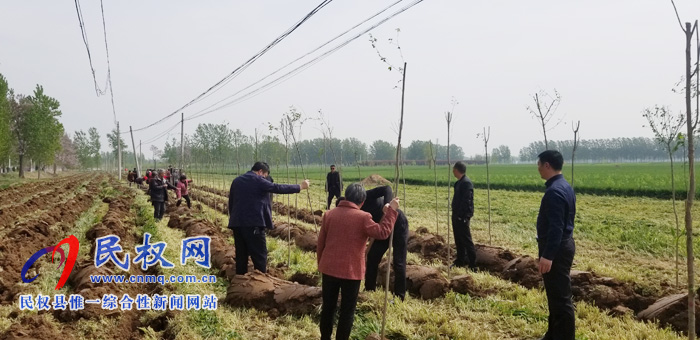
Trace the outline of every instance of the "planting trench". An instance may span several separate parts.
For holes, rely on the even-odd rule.
[[[252,269],[252,262],[248,262],[249,272],[245,275],[235,275],[235,247],[227,242],[228,236],[217,226],[210,221],[193,217],[185,206],[171,209],[169,217],[168,227],[184,230],[187,237],[198,236],[209,236],[211,240],[210,247],[212,267],[218,271],[218,275],[226,278],[231,282],[224,302],[234,307],[251,307],[268,312],[273,317],[283,314],[311,314],[321,302],[320,288],[284,280],[284,272],[279,268],[268,268],[268,273],[264,274]]]
[[[21,269],[26,261],[37,251],[38,247],[55,245],[62,239],[73,224],[92,204],[98,189],[96,182],[100,179],[93,179],[87,186],[86,192],[80,194],[32,219],[17,225],[0,240],[0,270],[0,304],[11,304],[16,302],[19,294],[23,291],[20,275]],[[32,277],[36,274],[34,269],[27,274]]]
[[[41,192],[36,192],[30,191],[19,194],[11,199],[7,199],[10,203],[0,208],[0,230],[9,228],[24,216],[52,208],[55,204],[60,204],[63,196],[67,193],[73,192],[85,180],[79,177],[71,177],[60,182],[50,183],[42,183]]]
[[[150,295],[161,293],[162,287],[157,284],[136,284],[92,283],[89,275],[133,275],[158,274],[154,268],[146,272],[141,271],[139,267],[132,265],[128,274],[119,270],[110,262],[99,268],[94,267],[94,240],[98,237],[115,234],[121,237],[120,245],[125,249],[132,249],[136,243],[141,241],[133,227],[131,208],[134,199],[131,191],[121,186],[118,182],[112,181],[111,186],[128,193],[115,198],[106,198],[102,201],[109,204],[108,210],[100,222],[91,227],[86,233],[86,239],[91,242],[89,255],[78,260],[67,282],[71,294],[79,294],[86,299],[101,299],[104,294],[113,294],[120,298],[127,293],[134,299],[138,293]],[[50,312],[41,312],[37,315],[25,315],[3,334],[4,339],[54,338],[57,331],[59,337],[69,339],[74,338],[72,330],[75,321],[80,319],[97,320],[103,317],[118,318],[116,328],[101,330],[100,336],[112,339],[139,339],[143,337],[142,327],[150,327],[157,331],[163,330],[167,324],[167,315],[170,311],[146,324],[141,323],[141,316],[146,312],[137,310],[127,311],[102,309],[100,305],[85,304],[85,309],[77,311],[53,310],[52,315],[66,329],[57,330],[55,325],[46,321],[45,314]],[[95,192],[89,189],[88,196],[94,196]],[[70,221],[70,226],[75,221]]]
[[[97,183],[101,182],[103,176],[89,179],[86,192],[82,193],[28,221],[18,225],[5,237],[0,242],[0,251],[3,255],[0,261],[0,304],[14,304],[25,287],[20,282],[20,271],[26,260],[35,252],[37,247],[41,245],[55,245],[73,225],[82,214],[86,210],[94,203],[94,197],[98,191]],[[54,338],[73,339],[72,334],[64,329],[60,329],[46,317],[46,311],[38,314],[28,314],[15,321],[10,328],[1,335],[1,339],[50,339]],[[9,318],[17,318],[19,313],[15,311],[9,314]],[[36,275],[36,269],[31,269],[28,275],[32,276]],[[35,268],[41,264],[35,264]]]

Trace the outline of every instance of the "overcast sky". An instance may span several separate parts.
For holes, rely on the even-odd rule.
[[[571,120],[581,120],[582,139],[651,136],[641,113],[644,108],[662,103],[678,111],[683,108],[683,96],[670,92],[684,73],[684,39],[669,0],[513,1],[426,0],[371,32],[380,40],[379,47],[392,63],[401,64],[401,58],[385,40],[396,37],[396,27],[401,29],[399,40],[407,68],[404,140],[446,140],[445,111],[451,110],[451,98],[455,97],[453,140],[469,155],[483,152],[483,146],[476,136],[484,126],[491,126],[490,148],[505,144],[515,153],[531,141],[541,139],[541,131],[526,110],[537,90],[560,91],[562,99],[557,115],[565,122],[549,133],[550,139],[572,139]],[[321,0],[209,1],[104,1],[116,111],[122,129],[143,127],[174,111],[223,78],[316,6]],[[185,133],[193,132],[198,123],[226,123],[252,136],[254,129],[267,129],[267,122],[277,122],[291,105],[313,118],[321,108],[340,138],[355,137],[369,144],[379,138],[395,143],[401,92],[395,88],[401,74],[387,70],[365,35],[304,71],[273,88],[236,105],[185,122]],[[44,86],[46,93],[60,100],[63,115],[61,120],[69,133],[94,126],[104,135],[114,126],[109,96],[97,97],[73,1],[6,1],[0,2],[0,69],[16,92],[30,94],[37,83]],[[184,111],[186,117],[240,90],[391,4],[396,0],[335,0],[217,93]],[[99,1],[81,1],[98,83],[103,88],[107,75]],[[693,21],[700,16],[700,1],[676,0],[683,21]],[[134,136],[145,141],[177,123],[175,117]],[[320,137],[315,123],[303,126],[302,138]],[[166,138],[179,137],[179,128],[154,143],[162,148]]]

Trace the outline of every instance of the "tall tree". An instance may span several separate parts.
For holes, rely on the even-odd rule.
[[[101,162],[101,156],[100,152],[101,148],[100,135],[95,127],[91,127],[88,131],[89,149],[91,157],[92,157],[92,161],[90,166],[96,168],[100,166]]]
[[[549,148],[547,133],[549,131],[561,122],[561,120],[552,126],[551,127],[550,120],[554,117],[561,100],[560,95],[555,88],[553,97],[543,89],[533,95],[532,98],[534,102],[534,107],[527,105],[527,109],[532,116],[538,120],[541,126],[544,139],[545,150]]]
[[[81,130],[75,131],[73,142],[76,152],[76,156],[81,167],[84,168],[90,168],[92,159],[90,152],[90,146],[89,141],[85,132]]]
[[[28,142],[26,152],[33,160],[37,165],[41,166],[53,163],[55,155],[61,146],[61,138],[64,133],[63,125],[58,120],[62,113],[59,109],[60,103],[55,99],[45,94],[42,85],[37,85],[32,96],[27,97],[31,105],[29,112],[25,122],[31,126],[25,131],[28,136]]]
[[[393,144],[382,140],[376,140],[371,144],[370,148],[370,152],[372,159],[377,160],[391,160],[394,155],[396,149]]]
[[[54,174],[56,165],[59,165],[63,168],[73,169],[79,166],[80,164],[78,157],[77,150],[76,146],[68,135],[64,133],[64,134],[61,138],[61,148],[56,157],[54,164]]]
[[[10,94],[8,82],[4,76],[0,73],[0,164],[9,157],[12,144],[10,124],[11,120],[10,109],[10,102],[8,96]]]
[[[108,144],[112,150],[113,155],[118,158],[119,148],[119,144],[121,144],[121,149],[123,153],[128,147],[125,141],[117,131],[117,128],[115,127],[107,135]]]
[[[29,118],[32,104],[26,96],[22,95],[15,95],[13,90],[9,90],[9,94],[8,97],[10,106],[11,128],[17,153],[18,153],[19,177],[24,179],[24,163],[30,141],[30,131],[32,127]]]

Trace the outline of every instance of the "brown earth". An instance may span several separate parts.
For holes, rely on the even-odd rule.
[[[56,206],[34,218],[19,224],[0,240],[0,253],[4,255],[0,259],[0,304],[15,303],[17,294],[22,292],[20,272],[25,262],[37,251],[42,248],[54,245],[60,241],[84,211],[88,209],[94,200],[94,196],[98,189],[94,180],[87,187],[87,191],[67,201],[62,205]],[[35,276],[35,269],[29,271],[30,276]],[[36,263],[33,268],[37,268],[40,264]]]
[[[377,174],[372,174],[361,181],[361,184],[366,187],[371,186],[378,186],[391,185],[392,183],[388,180],[381,176]]]
[[[303,315],[314,313],[317,307],[321,305],[322,299],[321,288],[304,285],[284,280],[257,271],[233,277],[224,302],[235,307],[250,307],[267,312],[270,316],[275,317],[286,314]]]
[[[138,266],[131,264],[128,274],[109,262],[99,268],[95,267],[93,259],[96,244],[91,242],[90,256],[78,263],[69,278],[68,283],[73,293],[82,295],[85,299],[101,299],[104,294],[114,294],[120,299],[125,293],[134,298],[139,294],[146,294],[150,296],[162,293],[163,287],[157,283],[136,284],[92,283],[90,279],[90,275],[160,275],[159,268],[151,267],[148,271],[144,271]],[[103,200],[109,203],[109,208],[101,222],[93,226],[86,234],[87,238],[92,241],[97,237],[113,234],[120,236],[120,245],[125,249],[132,249],[138,243],[143,243],[142,239],[136,236],[132,219],[131,206],[135,197],[129,195]],[[118,324],[117,329],[103,336],[112,339],[139,339],[143,337],[142,328],[149,326],[142,323],[141,318],[146,312],[135,309],[128,311],[102,309],[100,305],[86,304],[85,309],[77,311],[64,311],[56,310],[52,312],[56,319],[65,322],[71,322],[81,319],[97,320],[106,317],[118,318]],[[113,187],[118,188],[120,184],[114,183]]]
[[[637,314],[638,319],[646,321],[659,321],[662,326],[669,326],[676,330],[687,333],[688,329],[688,294],[681,293],[668,296],[661,298],[644,310]],[[695,298],[695,314],[700,316],[700,300]],[[696,333],[700,334],[700,318],[696,318],[695,325],[696,329]]]
[[[7,331],[0,336],[0,339],[5,340],[19,340],[42,339],[56,339],[69,340],[76,339],[68,332],[64,332],[60,329],[55,324],[48,321],[42,315],[32,314],[22,316],[19,320],[15,320]]]

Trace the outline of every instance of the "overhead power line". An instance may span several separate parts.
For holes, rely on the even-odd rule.
[[[342,48],[346,46],[353,41],[385,23],[389,20],[422,2],[424,0],[414,0],[414,1],[357,34],[351,38],[327,51],[313,59],[286,73],[281,76],[238,97],[217,107],[210,110],[204,109],[186,118],[185,120],[191,120],[205,115],[225,108],[251,98],[287,80],[308,68]],[[281,69],[278,70],[255,82],[257,84],[276,73],[278,73]],[[230,98],[240,93],[253,86],[251,85],[226,98]]]
[[[93,77],[94,85],[97,96],[104,95],[106,91],[101,90],[97,83],[95,69],[94,69],[90,50],[89,46],[88,37],[83,17],[82,10],[79,0],[75,0],[75,5],[82,37],[87,53],[92,76]],[[105,88],[108,86],[106,83]]]
[[[142,142],[144,144],[148,144],[156,141],[168,135],[169,133],[180,125],[180,122],[175,123],[175,124],[164,131],[154,136],[150,139]]]
[[[162,122],[173,116],[184,109],[214,93],[224,86],[241,73],[258,59],[271,49],[278,44],[319,11],[334,0],[324,0],[310,12],[276,38],[261,50],[255,54],[245,62],[239,66],[222,79],[213,85],[193,99],[178,109],[155,122],[143,127],[133,130],[134,132],[144,130]]]
[[[116,125],[117,119],[114,98],[113,88],[111,78],[111,65],[109,55],[108,41],[107,37],[103,1],[100,0],[101,17],[103,26],[103,32],[107,64],[107,70],[106,83],[104,87],[104,90],[100,88],[97,82],[95,69],[93,64],[91,52],[88,39],[88,36],[81,5],[79,0],[75,0],[76,12],[78,17],[81,33],[88,57],[90,67],[96,94],[98,97],[106,94],[108,89],[109,89],[114,122]]]
[[[104,12],[103,0],[100,0],[101,12],[103,26],[104,40],[105,48],[106,52],[107,66],[107,80],[109,88],[112,109],[115,123],[116,123],[117,119],[115,106],[114,101],[114,96],[112,83],[111,78],[111,68],[109,52],[108,43],[107,39],[106,26]]]
[[[307,53],[286,64],[278,69],[257,81],[238,91],[199,111],[193,114],[193,117],[188,118],[188,120],[196,118],[198,114],[208,110],[213,107],[258,84],[270,77],[280,72],[291,65],[304,58],[318,51],[347,34],[358,27],[364,24],[380,15],[405,0],[398,0],[364,20],[341,33],[333,38]]]

